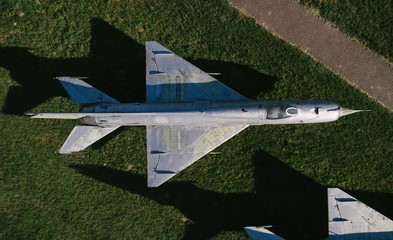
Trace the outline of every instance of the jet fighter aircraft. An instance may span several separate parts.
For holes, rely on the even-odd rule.
[[[236,92],[158,43],[152,42],[146,42],[146,103],[121,103],[78,78],[70,77],[57,77],[74,102],[83,106],[78,113],[43,113],[31,114],[33,118],[74,119],[80,119],[83,125],[75,127],[61,148],[59,153],[64,154],[81,151],[95,142],[122,126],[146,126],[147,132],[148,187],[157,187],[235,135],[251,125],[280,124],[303,124],[336,121],[339,117],[360,111],[342,108],[334,102],[312,101],[257,101],[248,99]]]

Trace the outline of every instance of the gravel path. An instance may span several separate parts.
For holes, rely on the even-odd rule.
[[[393,110],[393,65],[389,63],[385,59],[369,50],[357,41],[352,39],[332,26],[320,17],[314,14],[309,10],[293,0],[228,0],[232,5],[246,15],[255,19],[257,23],[261,25],[270,31],[275,35],[298,47],[311,56],[345,79],[351,84],[356,86],[364,92],[391,110]]]

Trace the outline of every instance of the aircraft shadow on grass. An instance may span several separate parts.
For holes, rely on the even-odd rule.
[[[168,182],[157,188],[147,188],[146,176],[139,175],[102,166],[90,165],[75,165],[69,166],[81,174],[129,192],[133,194],[137,194],[155,201],[160,204],[172,206],[176,208],[192,222],[185,227],[184,239],[208,239],[223,231],[243,231],[243,227],[255,225],[272,225],[274,233],[286,239],[326,239],[328,232],[327,188],[317,183],[265,152],[259,151],[253,156],[255,189],[254,193],[229,193],[225,194],[199,188],[188,182]],[[389,218],[393,217],[393,207],[391,203],[393,196],[389,194],[352,191],[346,191]]]
[[[96,18],[91,21],[92,27],[91,31],[90,54],[84,58],[62,58],[52,59],[40,57],[33,54],[27,48],[15,47],[0,47],[0,66],[8,70],[13,80],[17,82],[19,86],[14,86],[9,89],[3,109],[3,113],[10,114],[22,114],[41,103],[55,96],[66,96],[65,92],[53,77],[62,76],[79,76],[90,77],[85,81],[121,102],[145,102],[145,47],[122,32],[114,28],[101,19]],[[197,60],[192,62],[206,72],[219,72],[223,74],[216,78],[246,97],[255,98],[259,92],[271,90],[276,78],[261,73],[247,66],[238,64],[218,61]]]
[[[110,185],[153,200],[160,204],[173,206],[193,222],[186,226],[184,239],[208,239],[223,231],[243,231],[243,227],[253,225],[273,225],[273,232],[287,239],[321,239],[327,235],[327,199],[326,188],[316,183],[265,152],[261,151],[255,154],[253,158],[254,167],[255,191],[251,193],[231,193],[225,194],[199,188],[188,182],[168,182],[157,188],[147,188],[146,176],[138,175],[133,173],[116,170],[108,167],[91,165],[74,165],[70,167],[87,176]]]

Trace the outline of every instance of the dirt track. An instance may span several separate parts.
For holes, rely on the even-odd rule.
[[[232,5],[248,16],[253,18],[261,25],[276,35],[296,46],[338,74],[349,82],[354,85],[389,109],[393,110],[393,66],[380,56],[372,52],[359,43],[338,30],[327,23],[321,18],[313,14],[306,8],[300,5],[295,0],[228,0]]]

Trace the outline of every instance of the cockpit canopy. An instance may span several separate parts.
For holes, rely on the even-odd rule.
[[[271,106],[267,107],[267,119],[278,119],[287,118],[298,114],[298,108],[291,106],[279,106],[275,105],[277,106]]]

